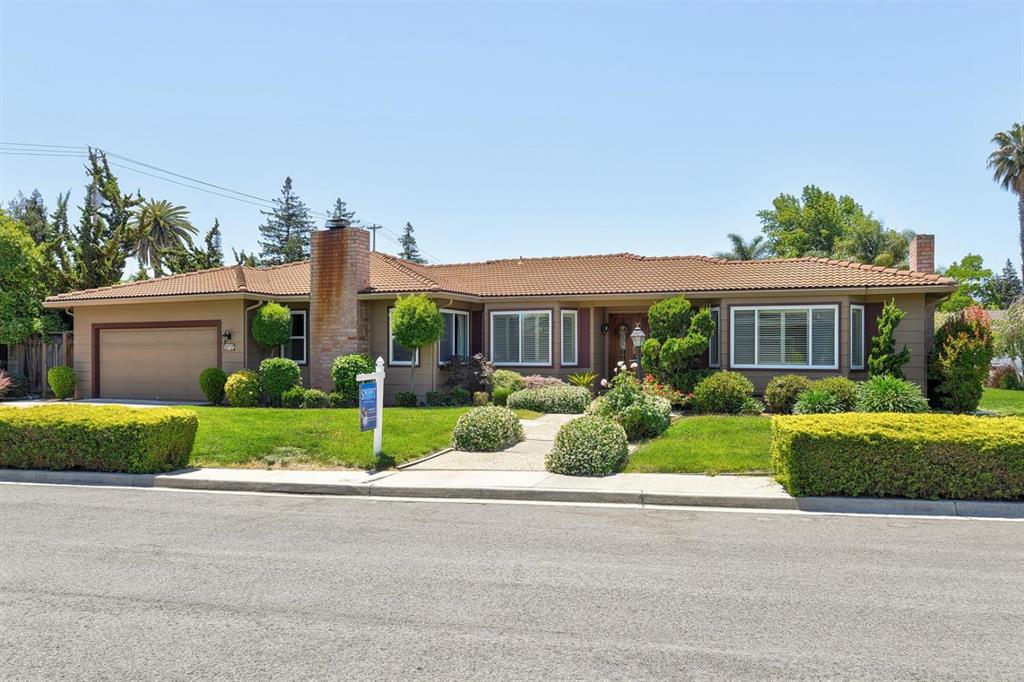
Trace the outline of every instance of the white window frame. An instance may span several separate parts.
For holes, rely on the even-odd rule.
[[[865,306],[862,304],[851,304],[849,316],[850,326],[849,334],[850,346],[850,370],[864,370],[866,365],[866,348],[867,346],[865,336]],[[853,319],[853,311],[858,308],[861,312],[860,329],[860,335],[861,343],[860,354],[861,360],[860,364],[854,364],[854,347],[853,334],[854,330]]]
[[[292,359],[299,365],[306,365],[308,360],[308,330],[307,321],[308,323],[307,310],[290,310],[290,316],[289,323],[292,324],[291,316],[301,315],[303,319],[302,326],[303,332],[303,336],[297,336],[291,335],[287,344],[280,345],[280,357],[287,357],[285,354],[285,348],[291,346],[291,341],[298,339],[302,339],[303,357],[301,361]]]
[[[449,309],[441,308],[440,313],[445,314],[460,315],[466,317],[466,342],[467,354],[471,354],[472,342],[471,335],[472,337],[470,311]],[[447,363],[441,360],[441,340],[437,345],[438,351],[437,355],[438,359],[438,366],[443,366]],[[455,338],[451,339],[453,354],[457,356],[455,344]]]
[[[388,364],[394,366],[403,366],[408,367],[414,365],[419,365],[419,349],[414,350],[412,361],[394,359],[394,347],[395,343],[394,336],[392,332],[392,317],[394,309],[392,306],[388,311],[389,344],[388,345]]]
[[[717,318],[713,335],[718,334],[718,354],[718,360],[715,364],[711,362],[710,349],[710,343],[713,339],[709,339],[709,362],[708,364],[709,368],[721,368],[721,362],[720,341],[721,337],[720,328],[721,317],[720,306],[711,306],[711,311]]]
[[[738,369],[775,369],[812,371],[821,370],[838,370],[840,353],[839,334],[839,304],[804,304],[797,305],[730,306],[730,367]],[[830,365],[819,365],[807,364],[803,365],[785,364],[758,364],[759,344],[759,312],[766,311],[808,310],[808,361],[813,356],[813,310],[832,310],[834,318],[834,363]],[[735,314],[739,311],[754,311],[755,330],[754,339],[754,364],[738,364],[735,360]]]
[[[560,326],[559,330],[560,348],[560,365],[567,367],[577,367],[579,362],[579,319],[578,310],[574,309],[564,309],[560,311]],[[563,332],[565,317],[572,317],[574,326],[573,343],[573,358],[572,362],[566,362],[565,357],[565,338]]]
[[[489,338],[490,358],[494,359],[494,319],[496,315],[519,315],[519,350],[518,357],[522,360],[523,332],[523,316],[534,314],[546,315],[548,319],[549,332],[548,337],[548,363],[530,363],[518,362],[514,363],[502,362],[494,362],[495,366],[510,367],[553,367],[552,353],[553,349],[552,337],[554,330],[552,323],[552,312],[549,308],[545,310],[496,310],[490,311],[489,332]]]

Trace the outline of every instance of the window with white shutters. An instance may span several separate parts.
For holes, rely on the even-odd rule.
[[[731,366],[741,368],[773,368],[838,369],[838,305],[822,306],[739,306],[731,308]]]
[[[551,311],[523,311],[521,312],[492,312],[491,317],[491,359],[497,365],[545,366],[551,364]]]
[[[577,347],[578,341],[578,315],[576,310],[561,310],[561,366],[576,366],[578,363],[578,351]]]

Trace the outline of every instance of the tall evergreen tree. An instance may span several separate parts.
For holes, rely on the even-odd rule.
[[[209,268],[222,267],[224,264],[224,255],[222,245],[222,236],[219,224],[219,220],[215,217],[214,224],[204,237],[205,251],[205,259],[204,268]]]
[[[309,258],[310,234],[314,226],[309,210],[294,191],[291,177],[286,177],[279,197],[273,200],[274,209],[260,212],[267,217],[265,223],[259,227],[260,235],[260,258],[263,264],[274,265]]]
[[[214,225],[206,232],[202,246],[184,246],[164,251],[161,256],[163,264],[169,273],[175,274],[220,267],[224,265],[219,222],[215,217]]]
[[[355,211],[347,209],[347,203],[337,198],[333,207],[329,212],[328,225],[336,227],[351,227],[357,225],[358,221],[355,217]]]
[[[236,265],[240,265],[252,267],[256,267],[259,265],[259,261],[254,253],[247,253],[243,248],[240,252],[232,249],[233,255]]]
[[[992,277],[983,296],[983,301],[987,307],[1002,310],[1007,309],[1024,291],[1024,286],[1011,260],[1007,259],[1005,266],[1000,274]]]
[[[20,191],[8,204],[8,213],[15,220],[20,222],[26,226],[32,239],[37,245],[46,241],[49,235],[49,228],[47,212],[44,200],[39,190],[35,188],[27,197]]]
[[[428,261],[420,254],[417,242],[413,234],[414,229],[410,222],[407,222],[398,241],[401,248],[398,256],[415,263],[424,264]]]

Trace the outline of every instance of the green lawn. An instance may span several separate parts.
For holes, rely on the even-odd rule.
[[[714,415],[684,417],[679,419],[661,436],[641,446],[631,455],[625,471],[638,473],[728,473],[770,472],[771,468],[770,450],[771,432],[771,419],[767,417],[749,416],[727,416]]]
[[[1024,391],[988,388],[985,388],[979,407],[979,409],[992,411],[1007,415],[1019,415],[1024,416]]]

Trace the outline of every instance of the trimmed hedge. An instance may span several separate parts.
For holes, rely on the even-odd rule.
[[[780,417],[773,418],[772,455],[776,478],[791,494],[964,499],[1024,499],[1024,417],[979,417],[943,414],[878,414],[846,413]]]
[[[592,399],[591,391],[582,387],[566,385],[558,385],[517,391],[508,396],[506,404],[509,408],[530,410],[543,413],[582,414]]]
[[[61,470],[68,469],[138,473],[158,473],[181,468],[187,465],[198,426],[198,417],[192,410],[177,408],[155,408],[143,409],[109,405],[45,405],[31,408],[0,408],[0,440],[4,445],[0,450],[0,467]]]

